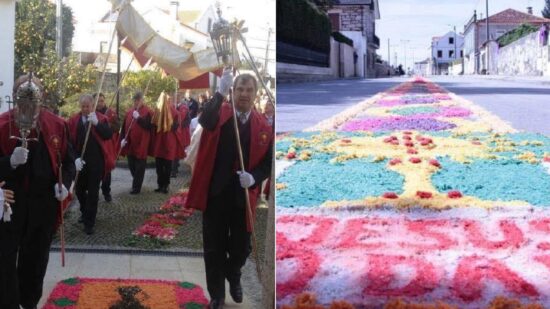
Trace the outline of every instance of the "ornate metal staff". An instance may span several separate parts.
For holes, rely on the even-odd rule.
[[[229,57],[232,56],[232,67],[235,68],[236,61],[234,57],[236,49],[236,40],[238,35],[238,31],[234,25],[230,24],[224,19],[222,17],[219,2],[216,5],[219,19],[213,26],[210,35],[218,58],[227,66],[229,65]],[[261,278],[261,269],[257,251],[257,245],[254,226],[254,222],[250,202],[248,188],[244,188],[246,204],[246,212],[248,220],[248,223],[251,229],[252,241],[252,249],[254,257],[256,261],[256,269],[258,278]],[[245,172],[245,168],[239,132],[236,111],[233,100],[233,88],[232,86],[230,98],[233,114],[233,120],[238,150],[240,167],[242,172]]]

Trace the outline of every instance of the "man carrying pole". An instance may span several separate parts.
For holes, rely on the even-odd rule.
[[[140,193],[144,177],[151,133],[152,125],[151,121],[153,113],[151,109],[144,104],[144,96],[142,92],[137,92],[133,97],[133,106],[127,113],[122,128],[121,137],[123,137],[120,144],[121,148],[121,155],[127,155],[129,168],[133,178],[131,194],[138,194]]]
[[[113,132],[111,140],[116,155],[119,149],[119,137],[120,125],[118,115],[113,108],[107,106],[105,102],[105,98],[103,93],[99,93],[99,97],[97,101],[97,107],[96,112],[100,113],[107,117],[110,126]],[[104,198],[106,202],[112,202],[111,189],[111,172],[107,172],[101,183],[101,188]],[[98,94],[96,92],[93,97],[95,101]]]
[[[233,120],[233,107],[224,99],[229,93],[233,79],[230,69],[225,69],[218,90],[211,101],[206,103],[199,120],[204,129],[195,167],[198,172],[193,174],[186,206],[203,211],[203,233],[204,255],[208,291],[211,299],[210,308],[223,308],[225,300],[225,278],[229,283],[231,296],[236,303],[242,302],[241,271],[251,250],[250,240],[255,209],[261,183],[270,175],[272,159],[273,141],[272,129],[261,115],[252,108],[258,87],[256,79],[252,75],[246,74],[239,75],[234,82],[233,100],[238,122]],[[249,201],[251,208],[251,216],[247,215],[245,190],[249,190]],[[245,170],[241,171],[239,156],[242,156]],[[237,123],[238,130],[234,130]]]
[[[115,164],[114,160],[115,154],[111,139],[113,132],[109,124],[107,117],[93,111],[93,96],[86,94],[80,96],[79,100],[81,111],[69,119],[69,130],[71,141],[79,157],[75,162],[76,169],[80,172],[80,177],[76,187],[76,194],[80,204],[81,218],[79,222],[84,224],[84,230],[86,234],[90,235],[94,233],[94,229],[97,210],[100,181],[113,169]],[[88,122],[92,125],[91,134],[88,140],[87,150],[83,155],[82,151],[86,137],[86,130]]]

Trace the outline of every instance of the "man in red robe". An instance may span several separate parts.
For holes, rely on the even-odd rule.
[[[133,178],[131,194],[138,194],[140,193],[144,177],[152,127],[151,121],[153,113],[151,109],[144,104],[144,100],[143,93],[137,92],[133,97],[133,107],[127,113],[122,128],[121,137],[123,137],[120,144],[122,150],[120,155],[127,155],[129,168]]]
[[[25,75],[14,81],[14,93],[15,109],[0,115],[0,172],[2,180],[6,182],[4,188],[14,191],[17,200],[11,206],[12,212],[10,221],[0,220],[0,309],[36,308],[42,294],[43,282],[49,259],[49,251],[57,220],[60,214],[60,202],[67,198],[70,185],[75,176],[74,155],[68,136],[68,131],[65,121],[43,108],[38,107],[38,115],[28,137],[27,148],[23,148],[22,140],[15,138],[20,136],[20,115],[25,113],[18,107],[28,105],[29,101],[36,101],[39,106],[43,95],[34,95],[32,100],[27,96],[21,96],[21,90],[29,86],[41,93],[42,87],[38,79]],[[57,185],[61,176],[62,186]]]
[[[231,70],[225,69],[218,91],[211,100],[204,105],[199,121],[204,129],[192,179],[186,206],[203,211],[203,239],[207,286],[211,299],[210,308],[223,308],[225,300],[225,278],[229,282],[230,294],[235,302],[242,303],[242,288],[240,283],[241,269],[250,253],[250,233],[252,229],[248,219],[254,218],[256,204],[261,182],[270,175],[273,153],[273,138],[272,129],[266,122],[263,116],[252,108],[257,89],[256,79],[250,74],[239,75],[235,80],[233,98],[237,115],[240,141],[246,171],[240,171],[232,106],[224,100],[232,84]],[[253,218],[247,218],[244,188],[249,189],[249,200]]]
[[[99,93],[96,111],[102,114],[107,117],[110,126],[113,132],[111,142],[113,145],[114,153],[117,154],[119,149],[119,138],[120,124],[119,120],[118,115],[112,108],[106,106],[105,99],[103,93]],[[101,183],[101,188],[105,201],[110,202],[112,201],[111,190],[111,172],[108,172],[104,178]],[[96,99],[97,93],[93,97],[94,101]]]
[[[180,160],[185,158],[186,154],[185,149],[189,146],[191,137],[190,128],[190,124],[191,120],[189,108],[183,99],[177,106],[176,108],[180,115],[181,124],[176,132],[177,142],[177,148],[176,159],[173,161],[172,166],[171,177],[176,178],[178,173],[179,165]]]
[[[80,96],[79,100],[81,111],[70,118],[68,122],[71,141],[75,148],[78,157],[75,162],[76,170],[79,171],[79,177],[75,186],[75,192],[79,201],[81,214],[81,218],[79,222],[84,223],[84,230],[86,234],[91,235],[94,233],[94,229],[98,203],[99,188],[101,180],[114,168],[115,155],[111,139],[113,133],[106,116],[93,111],[94,100],[92,96],[86,94]],[[82,153],[86,139],[86,132],[91,123],[91,129],[89,137],[87,141],[85,153]]]
[[[158,187],[154,192],[164,193],[168,193],[168,189],[170,182],[170,175],[172,163],[176,158],[178,153],[178,149],[177,132],[181,124],[180,115],[173,104],[171,104],[169,96],[162,92],[152,121],[153,129],[150,151],[150,155],[155,157],[155,161],[157,177],[157,183]]]

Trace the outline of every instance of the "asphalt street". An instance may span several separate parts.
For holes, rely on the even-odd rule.
[[[469,76],[442,76],[427,78],[448,90],[487,109],[519,130],[550,135],[550,83],[543,79],[523,79],[519,78],[493,79],[485,77]],[[302,130],[336,114],[355,104],[365,100],[374,95],[408,80],[410,78],[398,78],[339,80],[313,83],[287,84],[278,85],[277,90],[278,98],[277,119],[276,132],[298,131]]]

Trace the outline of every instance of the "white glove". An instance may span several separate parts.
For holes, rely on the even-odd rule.
[[[25,164],[27,161],[29,150],[25,148],[21,147],[16,147],[13,152],[10,158],[10,163],[12,168],[16,168],[19,165]]]
[[[75,161],[75,166],[76,170],[80,172],[83,168],[86,163],[85,162],[85,161],[80,158],[77,158]]]
[[[136,119],[138,119],[140,115],[138,111],[134,110],[132,115],[134,119],[138,120]]]
[[[121,148],[123,148],[127,145],[127,141],[126,139],[122,139],[120,143]]]
[[[98,120],[97,116],[95,112],[93,112],[88,115],[88,121],[92,123],[92,125],[96,126],[98,124]]]
[[[224,69],[217,91],[218,92],[225,97],[229,94],[230,89],[233,83],[233,79],[232,70],[230,67]]]
[[[66,199],[68,196],[68,192],[67,188],[63,185],[62,184],[60,189],[59,184],[55,184],[54,186],[55,196],[58,201],[62,201]]]
[[[249,173],[247,172],[237,171],[238,176],[239,174],[240,183],[243,188],[248,188],[254,185],[255,181],[253,176]]]

